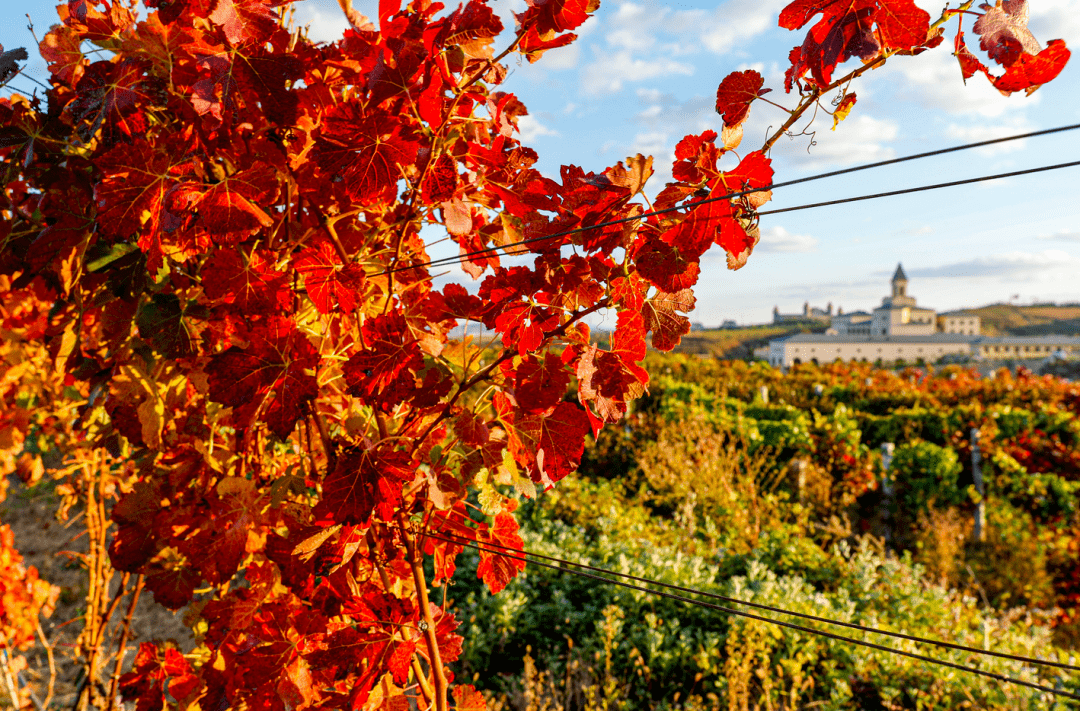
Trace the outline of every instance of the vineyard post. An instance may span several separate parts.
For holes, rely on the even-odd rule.
[[[767,385],[761,385],[759,388],[759,392],[763,405],[767,406],[769,403],[769,391]]]
[[[881,483],[883,495],[882,504],[882,518],[884,530],[884,537],[887,543],[892,540],[891,513],[893,508],[894,482],[890,472],[895,449],[895,443],[888,442],[881,445],[882,467],[882,476]]]
[[[976,541],[982,542],[985,537],[985,490],[981,467],[980,432],[978,428],[971,428],[970,432],[972,471],[975,490],[978,495],[974,523],[973,536]]]

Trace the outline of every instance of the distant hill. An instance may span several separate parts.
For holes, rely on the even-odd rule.
[[[964,310],[980,317],[982,325],[982,334],[991,336],[1008,335],[1027,336],[1050,335],[1080,335],[1080,304],[1036,304],[1028,306],[1021,306],[999,303],[972,309]]]
[[[813,322],[790,322],[781,324],[767,324],[736,328],[699,330],[683,336],[680,343],[674,350],[675,352],[717,356],[728,359],[751,359],[755,348],[767,345],[768,341],[783,336],[801,332],[823,332],[825,328],[822,324]]]

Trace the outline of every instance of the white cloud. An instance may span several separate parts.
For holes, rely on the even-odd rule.
[[[567,46],[549,50],[543,54],[543,68],[547,70],[556,71],[567,70],[575,68],[580,60],[582,42],[579,40]]]
[[[756,248],[757,251],[768,252],[792,252],[803,253],[815,251],[819,241],[813,236],[793,234],[780,226],[774,226],[761,230],[761,240]]]
[[[1053,234],[1043,235],[1038,236],[1036,239],[1054,241],[1059,241],[1080,242],[1080,231],[1074,230],[1064,230]]]
[[[520,140],[525,143],[529,143],[536,138],[543,136],[558,136],[559,132],[544,125],[532,115],[523,115],[518,120],[518,127],[520,135]]]
[[[589,95],[616,93],[622,90],[624,82],[641,81],[671,75],[692,75],[695,69],[692,65],[663,57],[652,59],[637,58],[628,50],[620,50],[612,54],[602,54],[592,63],[581,69],[582,90]]]
[[[636,121],[652,128],[660,128],[680,136],[700,133],[707,129],[720,130],[721,122],[715,111],[715,100],[705,96],[696,96],[684,101],[678,101],[674,96],[652,89],[638,91],[638,96],[645,100],[646,108],[634,116]]]
[[[1051,249],[1038,252],[1016,251],[975,258],[934,267],[915,268],[906,270],[912,277],[940,278],[963,277],[1036,277],[1057,269],[1066,269],[1075,270],[1080,263],[1080,259],[1062,250]]]
[[[673,150],[668,143],[668,134],[661,132],[637,133],[630,147],[631,155],[638,153],[656,156],[670,152]]]
[[[1038,94],[1028,97],[1019,92],[1005,98],[981,75],[973,76],[964,83],[957,60],[944,45],[913,58],[895,57],[883,68],[871,73],[871,84],[877,86],[890,86],[895,92],[898,99],[912,102],[922,107],[942,111],[952,115],[974,115],[991,118],[1000,116],[1007,112],[1022,110],[1038,102],[1040,98]]]
[[[1071,44],[1080,39],[1080,15],[1078,15],[1075,0],[1040,0],[1031,4],[1031,15],[1029,23],[1029,27],[1039,41],[1044,45],[1051,39],[1064,39]]]
[[[797,136],[790,139],[782,138],[773,146],[773,156],[783,156],[807,168],[819,168],[848,165],[889,159],[895,156],[895,150],[887,145],[898,137],[898,126],[891,121],[876,119],[862,113],[844,121],[834,131],[830,130],[826,117],[820,117],[814,127],[818,129],[812,139],[808,136]]]
[[[992,125],[964,125],[952,122],[945,130],[945,135],[964,143],[970,143],[990,140],[1020,133],[1031,132],[1032,126],[1025,118],[1019,118]],[[976,153],[986,156],[990,156],[1018,151],[1024,149],[1027,143],[1026,139],[1021,139],[975,149]]]
[[[780,11],[787,4],[787,0],[730,0],[712,12],[700,27],[702,41],[709,50],[718,54],[729,52],[733,47],[744,44],[750,39],[764,32],[773,26]]]
[[[308,26],[308,36],[314,42],[333,42],[341,39],[344,31],[350,27],[349,23],[340,9],[335,6],[331,7],[321,8],[313,3],[299,3],[295,6],[296,10],[296,23],[300,26]],[[377,15],[368,14],[374,8],[364,8],[365,3],[354,3],[355,9],[377,24]]]

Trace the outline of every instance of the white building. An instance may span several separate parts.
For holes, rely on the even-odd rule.
[[[891,281],[892,293],[883,299],[880,307],[875,308],[871,314],[861,311],[835,316],[832,320],[832,327],[840,336],[882,337],[887,336],[919,336],[932,335],[938,332],[937,315],[933,309],[918,306],[915,298],[907,293],[908,278],[899,264]]]
[[[963,356],[979,359],[1018,359],[1045,358],[1055,353],[1063,355],[1080,355],[1080,338],[1063,336],[990,338],[980,335],[981,323],[977,315],[962,311],[939,315],[932,309],[917,306],[916,299],[907,293],[908,278],[899,264],[891,281],[892,293],[871,313],[860,311],[833,316],[830,330],[823,334],[802,333],[770,341],[767,358],[773,366],[784,367],[809,362],[821,363],[852,360],[913,363],[921,361],[932,363],[945,356]]]

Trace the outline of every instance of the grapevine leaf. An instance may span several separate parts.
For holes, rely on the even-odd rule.
[[[687,289],[674,294],[660,292],[645,302],[643,313],[646,330],[653,333],[652,345],[660,351],[671,351],[680,341],[682,336],[690,331],[690,320],[677,312],[687,313],[693,310],[696,301],[691,290]]]
[[[287,274],[273,269],[262,251],[257,250],[245,255],[233,249],[222,249],[214,252],[206,261],[203,268],[204,279],[203,284],[206,296],[213,301],[231,305],[245,315],[281,313],[290,308],[292,301],[292,295]]]
[[[415,390],[415,375],[423,366],[423,357],[418,341],[413,336],[403,315],[398,310],[366,320],[363,328],[365,347],[352,356],[343,366],[344,376],[350,392],[362,398],[370,404],[389,409],[401,399],[402,394]]]
[[[486,702],[482,694],[471,685],[464,684],[455,686],[452,691],[452,695],[455,702],[455,707],[457,711],[486,711],[487,707]]]
[[[723,118],[725,126],[732,127],[742,124],[746,120],[751,102],[769,90],[762,91],[764,79],[756,70],[746,70],[741,72],[733,72],[723,79],[717,90],[716,110]]]
[[[327,241],[321,241],[317,247],[304,250],[293,262],[294,267],[304,276],[304,282],[308,295],[320,313],[327,314],[331,313],[337,308],[346,313],[352,312],[358,306],[364,288],[365,278],[363,270],[359,265],[352,263],[342,265],[333,246]]]
[[[215,400],[234,408],[234,415],[240,427],[247,427],[260,412],[273,434],[283,438],[289,434],[309,404],[319,393],[314,376],[308,373],[318,365],[318,353],[306,338],[297,331],[291,320],[279,317],[267,321],[261,330],[252,334],[251,343],[247,348],[233,347],[214,357],[206,369],[210,395]]]
[[[988,69],[968,48],[964,40],[964,33],[960,30],[955,39],[955,49],[954,53],[959,62],[964,82],[978,72],[981,72],[989,76]]]
[[[334,470],[323,481],[322,498],[316,509],[316,517],[321,520],[366,526],[374,514],[384,521],[392,520],[395,512],[402,502],[402,486],[414,477],[409,458],[405,453],[393,450],[385,446],[377,446],[369,449],[355,449],[340,456]]]
[[[833,114],[833,124],[832,131],[836,129],[840,122],[846,119],[857,100],[856,93],[849,93],[843,98],[837,106]]]
[[[980,48],[987,52],[990,58],[1002,66],[1010,67],[1025,55],[1038,55],[1042,49],[1040,44],[1028,29],[1029,10],[1027,0],[997,0],[996,5],[983,4],[979,7],[986,11],[974,24],[973,31],[980,36]]]
[[[526,414],[518,410],[512,417],[509,441],[512,454],[521,465],[528,468],[532,480],[549,486],[576,470],[584,448],[584,438],[589,429],[588,419],[582,409],[571,403],[560,402],[550,414],[542,415]]]
[[[526,356],[516,372],[515,397],[518,403],[526,412],[535,413],[544,412],[562,400],[570,383],[570,375],[559,356],[553,353],[545,353],[542,359],[532,355]]]
[[[413,164],[417,158],[418,143],[408,137],[406,129],[398,118],[388,113],[378,110],[367,113],[354,103],[344,103],[329,112],[324,120],[323,129],[312,152],[312,159],[324,174],[344,183],[346,193],[353,199],[366,205],[390,199],[405,168]]]
[[[892,50],[910,50],[928,40],[930,15],[921,9],[911,0],[795,0],[782,11],[779,20],[780,26],[791,30],[800,29],[820,14],[821,18],[809,31],[802,46],[795,49],[791,55],[792,67],[788,70],[787,85],[801,79],[809,72],[818,88],[825,88],[831,81],[834,68],[854,56],[865,60],[877,55],[883,47]]]
[[[130,142],[135,138],[144,136],[148,127],[147,118],[150,107],[156,103],[161,103],[161,91],[155,82],[147,79],[147,65],[142,61],[128,59],[118,63],[101,61],[93,63],[86,69],[77,87],[77,98],[67,105],[66,110],[78,121],[90,121],[89,130],[85,132],[87,138],[101,129],[104,145],[111,145],[119,141]]]
[[[489,527],[484,523],[477,532],[476,539],[478,545],[491,544],[492,548],[480,547],[480,561],[477,568],[477,577],[487,584],[491,593],[496,594],[503,590],[509,582],[520,572],[524,571],[526,564],[520,552],[524,547],[524,542],[519,533],[518,523],[512,514],[504,511],[497,514],[494,518],[493,524]]]
[[[1025,54],[1008,67],[1004,75],[994,80],[994,86],[1003,94],[1024,90],[1030,95],[1040,86],[1056,78],[1067,64],[1071,54],[1062,40],[1051,40],[1046,48],[1036,55]]]

